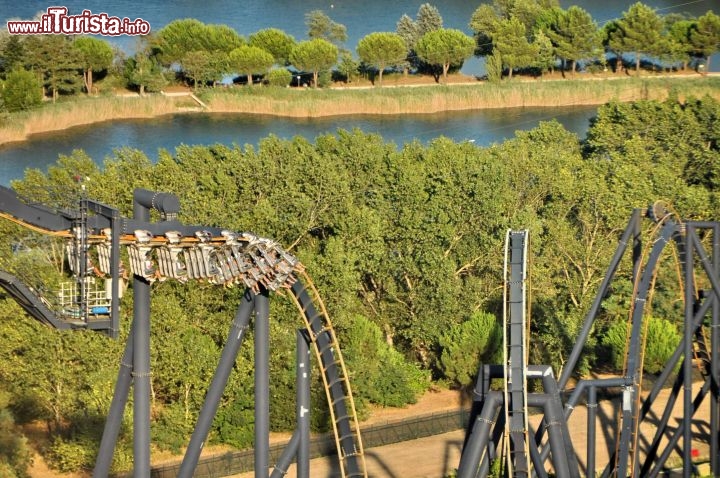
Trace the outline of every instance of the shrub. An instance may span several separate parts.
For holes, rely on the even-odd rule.
[[[352,383],[355,399],[359,407],[367,401],[384,406],[400,407],[416,401],[418,395],[426,390],[429,383],[429,377],[414,364],[407,361],[401,354],[385,341],[380,327],[363,316],[355,316],[349,329],[343,335],[343,346],[344,354],[348,359],[348,367],[352,372]]]
[[[4,105],[8,111],[13,112],[31,109],[41,104],[42,100],[42,87],[36,76],[32,72],[22,69],[12,71],[8,74],[2,88],[1,94]]]
[[[289,86],[292,79],[292,75],[287,69],[281,68],[270,70],[267,76],[267,81],[270,86],[283,87]]]
[[[644,319],[648,321],[646,335],[643,368],[644,372],[655,374],[661,372],[665,363],[673,353],[682,338],[674,323],[665,319],[651,317]],[[602,339],[602,344],[609,350],[610,362],[618,371],[624,367],[628,329],[627,321],[619,320],[612,323]]]
[[[8,403],[8,396],[5,392],[0,392],[0,476],[5,477],[27,477],[27,469],[32,460],[32,455],[26,439],[16,428],[14,419],[11,413],[7,407]]]
[[[446,377],[462,386],[471,384],[476,376],[480,362],[493,359],[495,352],[501,348],[502,332],[494,315],[484,312],[476,312],[465,322],[453,325],[440,339],[442,350],[440,358],[440,365]]]

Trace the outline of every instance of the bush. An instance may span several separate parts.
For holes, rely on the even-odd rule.
[[[81,437],[77,439],[66,439],[58,435],[53,441],[48,451],[46,458],[50,466],[64,473],[75,472],[84,469],[90,469],[93,465],[97,450],[93,440]]]
[[[499,82],[502,78],[502,73],[503,69],[502,64],[502,60],[498,54],[494,54],[486,57],[486,68],[488,80],[491,82]]]
[[[385,341],[381,329],[364,316],[357,316],[353,319],[350,329],[343,333],[343,350],[348,363],[348,369],[353,371],[352,382],[354,397],[359,408],[366,402],[387,406],[399,407],[416,402],[418,396],[428,388],[429,377],[413,363],[409,363],[402,355]]]
[[[27,477],[27,469],[32,460],[32,455],[26,439],[16,428],[13,416],[7,407],[8,403],[8,395],[4,393],[0,393],[0,476],[5,477]]]
[[[41,104],[42,100],[42,87],[35,75],[32,72],[22,69],[12,71],[8,74],[2,88],[1,94],[4,106],[8,111],[13,112],[31,109]]]
[[[650,317],[645,319],[650,321],[647,325],[643,369],[647,373],[656,374],[660,372],[680,342],[682,337],[674,323],[665,319]],[[619,370],[624,367],[628,329],[628,323],[623,320],[617,320],[609,327],[602,340],[602,344],[608,349],[612,366]]]
[[[267,81],[270,86],[283,87],[289,86],[292,79],[292,74],[287,70],[283,68],[278,68],[270,71],[267,76]]]
[[[453,325],[440,339],[442,350],[440,358],[440,365],[446,377],[462,386],[469,385],[473,382],[481,362],[494,359],[493,355],[501,348],[502,332],[494,315],[484,312],[476,312],[465,322]]]

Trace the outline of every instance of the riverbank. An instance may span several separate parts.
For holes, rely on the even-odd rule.
[[[25,140],[31,135],[113,120],[150,118],[172,114],[227,113],[303,118],[348,115],[371,115],[426,114],[449,111],[528,107],[561,107],[603,104],[611,100],[630,101],[645,99],[665,99],[672,91],[680,97],[710,95],[720,100],[720,77],[695,75],[668,77],[662,76],[602,78],[581,75],[582,79],[507,81],[498,83],[458,81],[448,85],[433,84],[386,85],[382,88],[352,87],[320,89],[294,88],[241,87],[206,90],[200,95],[207,108],[200,107],[189,95],[158,94],[141,97],[137,95],[75,98],[33,111],[7,115],[0,126],[0,145]]]

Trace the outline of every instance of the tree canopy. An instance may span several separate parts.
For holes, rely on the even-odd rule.
[[[318,76],[319,71],[330,69],[337,61],[338,53],[337,47],[328,41],[321,38],[317,38],[313,40],[300,42],[293,48],[290,54],[290,62],[301,71],[311,71],[313,74],[313,85],[317,88]]]
[[[432,65],[441,65],[442,77],[447,80],[447,74],[451,65],[456,65],[461,64],[473,54],[475,45],[472,39],[461,31],[453,29],[440,29],[425,34],[418,42],[416,46],[416,50],[419,57],[424,61]]]
[[[407,54],[406,45],[401,36],[396,33],[388,32],[370,33],[359,41],[357,49],[360,59],[364,62],[377,68],[379,73],[379,83],[382,87],[382,77],[384,69],[388,67],[400,64],[405,58]]]

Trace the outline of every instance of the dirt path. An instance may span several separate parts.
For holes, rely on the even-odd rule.
[[[449,433],[365,450],[367,470],[370,477],[381,478],[442,478],[450,475],[458,466],[465,431],[459,430]],[[607,464],[610,451],[614,448],[620,400],[601,402],[596,419],[597,438],[596,449],[596,468],[601,469]],[[586,406],[578,406],[574,411],[568,424],[582,473],[586,475],[587,411]],[[692,428],[694,437],[693,448],[697,450],[701,459],[708,457],[709,398],[706,398],[693,420]],[[657,424],[671,391],[667,389],[662,391],[641,429],[640,438],[638,445],[641,451],[641,460],[655,432]],[[463,400],[459,393],[446,391],[438,394],[426,395],[414,408],[419,411],[425,405],[424,413],[435,411],[430,404],[435,398],[445,410],[463,406]],[[334,458],[325,457],[312,460],[310,466],[312,478],[334,478],[341,477]],[[680,399],[674,406],[670,425],[676,428],[682,415]],[[408,415],[409,410],[403,409],[398,411],[387,411],[388,421],[393,420],[393,415]],[[254,473],[235,474],[232,478],[254,478]],[[293,478],[297,475],[293,464],[285,477]],[[536,428],[539,423],[540,416],[533,416],[531,422]],[[679,447],[673,456],[675,463],[679,463]],[[661,447],[668,441],[664,438]]]

